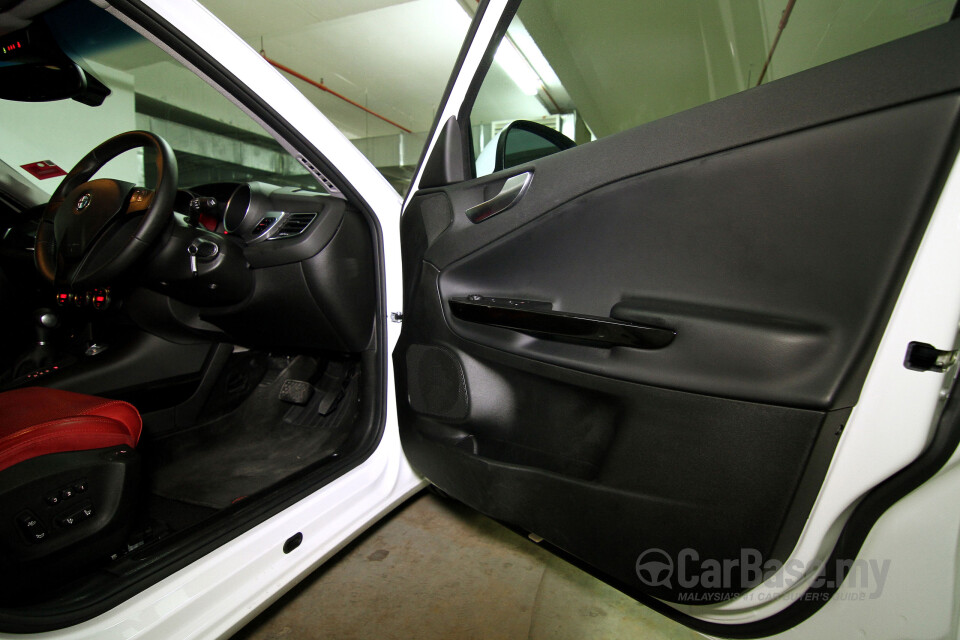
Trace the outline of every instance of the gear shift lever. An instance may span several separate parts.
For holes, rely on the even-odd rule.
[[[14,369],[14,376],[16,377],[44,367],[54,362],[56,354],[53,344],[54,330],[60,325],[59,317],[50,309],[42,308],[35,311],[33,315],[36,340],[34,347],[19,360]]]
[[[36,337],[36,342],[37,346],[50,346],[53,335],[53,329],[59,326],[60,322],[59,318],[52,310],[43,308],[35,311],[34,314]]]

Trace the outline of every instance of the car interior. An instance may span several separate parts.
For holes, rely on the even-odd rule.
[[[5,124],[19,117],[25,128],[7,133],[0,200],[0,290],[5,336],[0,371],[0,552],[0,617],[8,630],[54,628],[105,609],[271,515],[357,464],[375,447],[382,425],[383,368],[378,227],[371,217],[296,162],[254,123],[238,120],[246,130],[213,123],[131,90],[120,81],[134,73],[138,87],[154,76],[192,74],[112,16],[86,2],[68,1],[30,16],[26,25],[3,34],[2,109]],[[75,149],[76,165],[59,167],[42,139],[53,118],[70,119],[78,113],[70,138],[84,139],[83,128],[109,132],[88,149]],[[199,129],[221,135],[220,155],[269,156],[263,171],[252,160],[213,163],[200,155],[174,151],[158,130],[172,138]],[[32,176],[50,175],[50,194],[38,189],[15,170],[25,156],[34,159]],[[154,127],[116,128],[124,121],[107,108],[126,99],[130,121]]]
[[[606,13],[587,4],[526,0],[497,33],[536,42],[557,73],[556,99],[576,102],[578,119],[563,135],[539,122],[485,116],[484,73],[475,78],[460,113],[436,124],[439,133],[399,222],[403,264],[403,325],[393,356],[403,452],[416,470],[445,493],[582,561],[627,593],[679,604],[688,593],[727,600],[754,586],[761,575],[719,585],[703,577],[710,563],[729,563],[748,547],[770,561],[788,559],[813,506],[958,148],[960,113],[960,25],[951,6],[938,7],[907,32],[894,30],[776,78],[727,91],[709,68],[696,78],[703,95],[687,102],[654,92],[673,111],[653,114],[628,101],[598,98],[642,74],[680,75],[647,55],[623,56],[614,32],[678,17],[668,3],[625,3]],[[14,418],[0,426],[0,571],[0,629],[41,630],[65,626],[104,611],[343,474],[373,451],[384,425],[386,359],[380,228],[360,197],[318,171],[319,159],[293,156],[242,111],[149,41],[86,0],[26,0],[1,38],[13,64],[0,64],[0,117],[11,123],[0,151],[0,317],[7,340],[0,344],[0,409]],[[638,585],[637,558],[650,548],[674,557],[696,549],[695,585]],[[701,59],[702,24],[727,20],[704,12],[683,23]],[[761,8],[744,2],[732,28],[762,23]],[[578,66],[607,52],[612,79]],[[497,84],[494,42],[481,65]],[[754,33],[737,42],[762,50],[763,39]]]

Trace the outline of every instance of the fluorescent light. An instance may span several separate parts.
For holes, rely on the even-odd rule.
[[[524,94],[533,96],[537,94],[541,84],[540,78],[534,70],[509,39],[505,38],[501,42],[495,55],[495,60],[517,85]]]
[[[560,80],[519,18],[515,18],[508,28],[507,38],[514,44],[516,49],[539,77],[546,88],[561,85]]]
[[[502,40],[495,55],[495,60],[521,90],[525,95],[536,96],[543,83],[541,77],[535,69],[512,41],[511,36],[505,35]],[[515,17],[511,25],[512,30],[519,30],[526,38],[537,56],[542,59],[552,78],[556,77],[552,70],[524,28],[519,23],[519,18]],[[460,6],[469,19],[473,19],[475,11],[475,5],[468,0],[457,0]]]

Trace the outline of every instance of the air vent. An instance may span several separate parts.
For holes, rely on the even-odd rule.
[[[274,238],[281,238],[295,236],[301,234],[309,225],[316,216],[316,213],[299,213],[289,215],[283,223]]]
[[[297,155],[297,160],[316,178],[317,178],[330,194],[342,197],[340,190],[321,172],[308,160],[302,155]]]

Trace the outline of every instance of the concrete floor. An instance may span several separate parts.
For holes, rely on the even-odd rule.
[[[426,492],[418,495],[360,538],[234,636],[234,640],[355,639],[521,639],[581,640],[587,638],[693,639],[701,636],[650,610],[493,521],[461,505]]]

